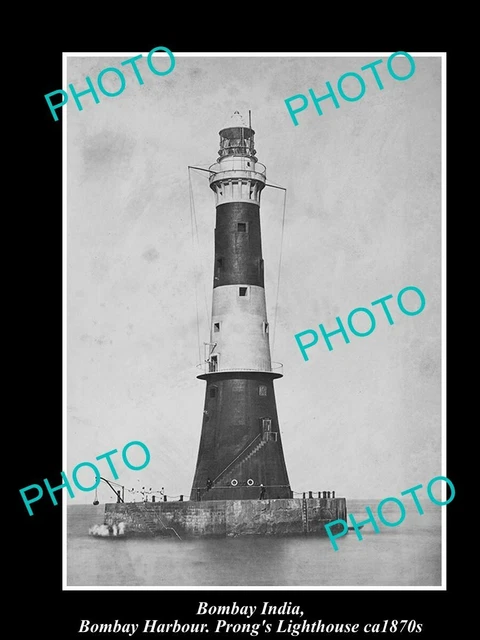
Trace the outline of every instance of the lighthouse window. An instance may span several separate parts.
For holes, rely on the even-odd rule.
[[[264,274],[264,260],[262,259],[261,258],[258,264],[259,275],[262,280],[263,280]]]
[[[268,334],[269,332],[269,324],[268,322],[264,322],[263,325],[263,329],[265,334]]]
[[[217,394],[217,388],[216,386],[212,386],[211,388],[210,386],[209,394],[210,398],[215,398]]]
[[[244,297],[246,297],[248,293],[248,287],[239,287],[239,296]]]
[[[247,223],[243,223],[243,222],[241,223],[237,223],[237,231],[240,232],[247,232]]]
[[[218,321],[216,324],[215,322],[213,326],[214,328],[214,332],[219,332],[220,330],[220,324]]]
[[[262,421],[263,432],[270,432],[271,430],[272,424],[272,420],[269,418],[263,418]]]
[[[265,385],[259,385],[259,395],[262,396],[267,396],[267,386]]]

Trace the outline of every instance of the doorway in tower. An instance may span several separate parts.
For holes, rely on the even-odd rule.
[[[219,364],[218,355],[212,355],[210,356],[209,365],[209,372],[214,372],[218,371]]]
[[[261,419],[262,429],[262,439],[267,442],[277,442],[277,432],[272,431],[272,418],[266,417]]]

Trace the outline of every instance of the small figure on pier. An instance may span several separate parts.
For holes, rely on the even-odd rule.
[[[208,476],[206,483],[206,490],[208,491],[212,488],[213,484],[212,480]]]
[[[259,500],[261,500],[265,499],[266,491],[266,490],[262,482],[260,485],[260,491]]]

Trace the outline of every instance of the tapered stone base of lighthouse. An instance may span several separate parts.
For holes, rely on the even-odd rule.
[[[287,472],[277,413],[274,382],[283,376],[281,364],[271,362],[268,320],[266,310],[260,216],[260,198],[266,184],[266,167],[257,160],[253,132],[236,111],[229,126],[220,131],[220,147],[217,160],[210,168],[209,184],[215,195],[216,209],[212,309],[209,338],[198,378],[206,382],[202,427],[196,468],[189,502],[106,505],[105,524],[125,522],[126,532],[170,535],[172,530],[178,535],[281,535],[321,532],[327,522],[338,519],[346,520],[346,502],[344,498],[335,498],[333,492],[307,492],[300,498],[294,498]]]

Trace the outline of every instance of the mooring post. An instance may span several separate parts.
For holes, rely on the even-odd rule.
[[[303,531],[304,534],[307,534],[309,530],[308,521],[308,511],[307,502],[305,497],[305,493],[303,493],[302,508]]]

